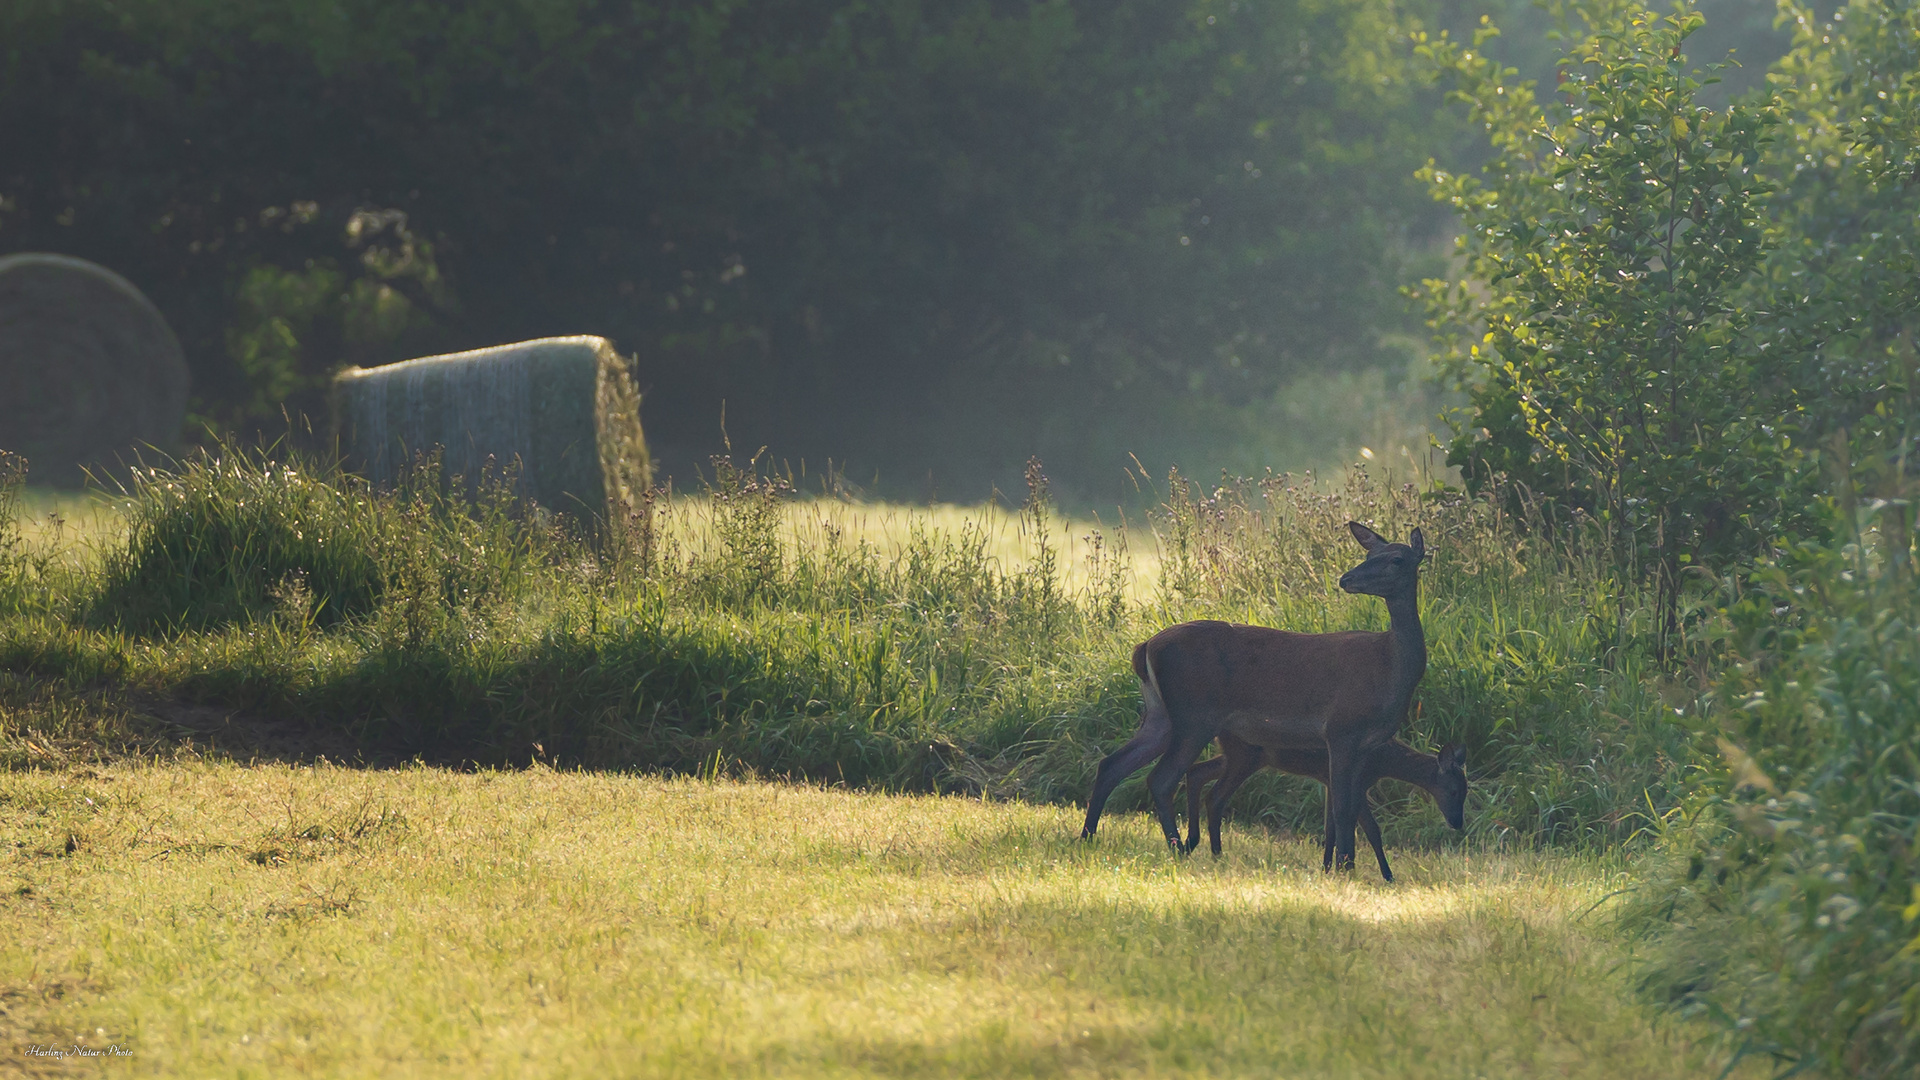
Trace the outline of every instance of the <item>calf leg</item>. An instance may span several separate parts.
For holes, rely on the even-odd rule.
[[[1174,737],[1171,747],[1150,772],[1147,783],[1169,847],[1177,854],[1184,854],[1185,849],[1179,835],[1172,799],[1172,792],[1199,754],[1213,738],[1213,730],[1188,728]]]
[[[1261,754],[1258,748],[1243,743],[1235,744],[1223,736],[1221,742],[1227,753],[1226,776],[1211,790],[1208,801],[1208,825],[1211,854],[1219,856],[1222,850],[1221,836],[1224,813],[1232,796],[1261,767]]]
[[[1363,794],[1361,809],[1359,816],[1359,823],[1370,843],[1376,856],[1383,879],[1389,883],[1394,879],[1384,852],[1379,825],[1370,807],[1370,799]]]
[[[1185,846],[1188,853],[1198,846],[1201,790],[1205,784],[1218,780],[1228,769],[1229,765],[1227,757],[1220,756],[1198,764],[1188,770],[1185,780],[1188,802],[1188,835]]]

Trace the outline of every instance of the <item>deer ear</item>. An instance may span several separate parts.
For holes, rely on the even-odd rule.
[[[1412,531],[1410,538],[1409,545],[1417,559],[1425,557],[1425,548],[1422,530],[1416,527]]]
[[[1466,760],[1466,748],[1459,744],[1449,744],[1441,749],[1440,757],[1443,765],[1447,766],[1464,768]]]
[[[1355,540],[1366,550],[1370,553],[1387,546],[1387,542],[1371,529],[1357,522],[1349,521],[1348,527]]]

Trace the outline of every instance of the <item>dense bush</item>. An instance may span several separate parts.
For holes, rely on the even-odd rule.
[[[1909,226],[1919,197],[1920,91],[1914,76],[1915,15],[1907,5],[1860,3],[1821,21],[1808,9],[1786,4],[1796,37],[1770,89],[1710,110],[1686,50],[1702,19],[1690,9],[1666,17],[1631,3],[1597,0],[1576,9],[1585,23],[1548,99],[1485,54],[1490,25],[1468,47],[1441,36],[1419,46],[1490,135],[1494,152],[1482,178],[1428,168],[1435,194],[1463,213],[1463,280],[1426,282],[1422,291],[1445,345],[1441,363],[1471,396],[1448,456],[1474,486],[1503,479],[1597,518],[1616,538],[1618,568],[1674,580],[1688,567],[1726,568],[1760,553],[1779,536],[1818,536],[1808,451],[1847,431],[1854,457],[1896,454],[1912,413],[1916,356],[1910,342],[1920,297],[1911,287],[1916,259]]]
[[[1862,511],[1842,545],[1799,545],[1743,583],[1731,584],[1725,624],[1734,657],[1716,692],[1703,732],[1721,764],[1673,828],[1677,867],[1633,907],[1633,922],[1665,932],[1658,962],[1643,976],[1649,989],[1683,1007],[1720,1018],[1742,1054],[1767,1054],[1852,1076],[1907,1076],[1920,1066],[1920,898],[1911,854],[1920,832],[1920,591],[1915,582],[1911,503]]]

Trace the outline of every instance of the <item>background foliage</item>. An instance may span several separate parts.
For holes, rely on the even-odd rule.
[[[1681,49],[1697,17],[1602,3],[1581,10],[1588,34],[1570,53],[1554,99],[1542,107],[1514,73],[1443,38],[1422,46],[1492,136],[1495,152],[1481,180],[1429,169],[1437,193],[1463,211],[1466,280],[1424,286],[1452,370],[1470,396],[1449,455],[1477,489],[1500,479],[1541,495],[1560,521],[1591,521],[1607,552],[1611,583],[1652,582],[1659,597],[1658,655],[1688,662],[1699,695],[1674,715],[1696,728],[1697,790],[1662,822],[1677,865],[1632,903],[1627,924],[1658,937],[1644,984],[1672,1004],[1719,1020],[1736,1055],[1769,1054],[1789,1070],[1888,1077],[1913,1073],[1919,1007],[1911,925],[1920,915],[1910,853],[1916,838],[1913,544],[1917,487],[1907,474],[1912,447],[1915,165],[1913,8],[1867,0],[1820,19],[1810,8],[1783,5],[1796,37],[1770,88],[1718,112],[1698,108]]]
[[[1130,450],[1152,466],[1254,472],[1393,438],[1422,445],[1427,400],[1402,388],[1423,354],[1395,288],[1433,264],[1446,219],[1411,177],[1426,156],[1472,157],[1464,126],[1408,68],[1408,30],[1473,21],[1484,5],[1424,0],[1192,0],[1186,4],[753,0],[497,0],[465,5],[271,0],[19,0],[0,19],[0,249],[69,251],[119,269],[155,297],[182,335],[195,376],[197,431],[283,433],[282,409],[323,415],[321,379],[331,369],[545,334],[602,333],[639,356],[650,436],[682,482],[718,448],[722,401],[732,437],[899,493],[969,499],[1018,488],[1022,462],[1041,453],[1067,498],[1116,494]],[[1542,14],[1512,52],[1522,65],[1552,60]],[[1715,0],[1729,28],[1767,19],[1758,0]],[[1353,431],[1394,410],[1413,413],[1408,429]]]
[[[334,365],[554,333],[602,333],[643,354],[652,433],[666,444],[715,442],[724,398],[733,435],[816,460],[854,454],[909,481],[925,470],[1006,481],[1032,449],[1065,450],[1092,419],[1110,482],[1126,462],[1117,435],[1171,392],[1192,410],[1266,395],[1299,370],[1364,366],[1379,358],[1381,334],[1403,327],[1391,290],[1410,235],[1435,223],[1411,179],[1422,116],[1393,46],[1403,14],[1386,1],[1262,0],[1178,4],[677,2],[617,5],[581,0],[495,0],[450,12],[435,5],[208,0],[189,3],[79,4],[26,1],[0,15],[0,138],[17,149],[0,175],[0,243],[83,253],[121,269],[153,292],[190,340],[202,418],[219,427],[278,422],[280,405],[318,410],[317,378]]]

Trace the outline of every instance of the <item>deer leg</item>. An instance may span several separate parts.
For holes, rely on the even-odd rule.
[[[1228,769],[1228,760],[1224,756],[1214,758],[1196,765],[1187,771],[1185,781],[1188,800],[1188,836],[1185,846],[1188,853],[1196,848],[1199,840],[1199,828],[1201,789],[1205,784],[1218,780]],[[1214,852],[1218,852],[1217,841]]]
[[[1210,792],[1208,803],[1208,825],[1211,854],[1218,857],[1222,850],[1221,836],[1224,813],[1233,794],[1261,767],[1261,756],[1258,749],[1242,744],[1240,751],[1227,753],[1226,775]],[[1228,745],[1223,738],[1223,746]]]
[[[1335,810],[1333,800],[1333,789],[1330,782],[1326,789],[1323,804],[1323,872],[1331,872],[1336,844],[1335,825]]]
[[[1350,870],[1354,863],[1354,836],[1360,802],[1365,799],[1362,775],[1366,760],[1355,745],[1343,742],[1329,745],[1329,807],[1333,830],[1333,863],[1336,870]]]
[[[1363,793],[1359,819],[1359,823],[1370,843],[1376,856],[1383,879],[1389,883],[1394,879],[1384,852],[1379,825],[1371,809],[1369,797]]]
[[[1143,711],[1139,728],[1128,743],[1102,760],[1097,768],[1096,779],[1081,836],[1085,840],[1094,836],[1105,805],[1113,790],[1123,781],[1166,750],[1171,740],[1170,721],[1164,712],[1149,707]]]
[[[1179,835],[1171,796],[1173,791],[1199,754],[1213,738],[1213,730],[1188,729],[1176,735],[1170,748],[1150,772],[1147,783],[1169,847],[1178,855],[1186,851]]]

